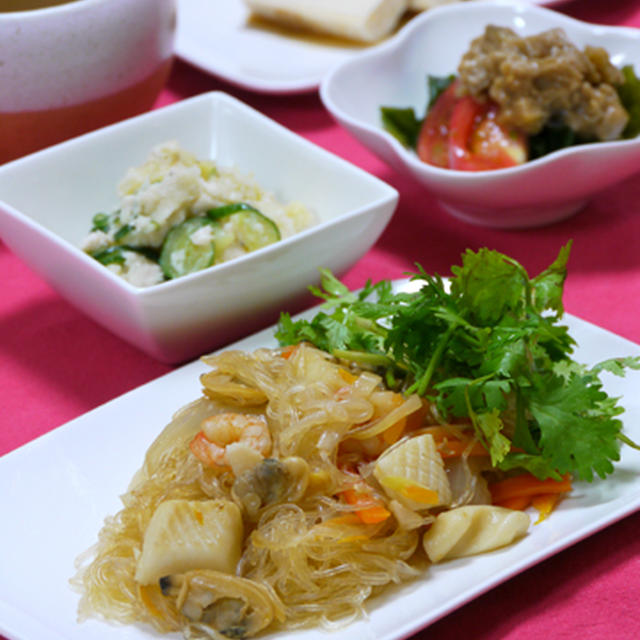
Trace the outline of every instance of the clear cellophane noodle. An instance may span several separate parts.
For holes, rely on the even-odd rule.
[[[299,456],[309,463],[309,487],[299,499],[265,506],[254,520],[245,522],[244,551],[237,570],[239,575],[267,586],[279,608],[284,606],[284,628],[342,624],[363,614],[365,601],[387,584],[403,582],[417,575],[422,561],[418,549],[419,535],[416,527],[400,526],[398,518],[390,518],[379,524],[363,524],[348,516],[355,508],[338,498],[346,477],[338,464],[358,462],[358,453],[351,453],[339,462],[338,446],[366,428],[368,433],[375,433],[375,425],[384,419],[372,398],[383,389],[380,378],[370,372],[349,370],[319,350],[303,345],[284,358],[279,350],[261,349],[254,352],[228,351],[204,358],[212,370],[202,376],[204,396],[179,412],[147,451],[145,461],[122,498],[124,509],[106,520],[95,547],[79,560],[78,574],[72,581],[82,594],[79,610],[80,618],[95,616],[126,623],[145,622],[162,632],[186,630],[190,637],[215,637],[215,633],[198,635],[198,625],[189,625],[175,608],[174,600],[163,596],[158,586],[141,586],[133,579],[146,527],[158,504],[170,498],[208,499],[217,498],[233,499],[231,474],[214,473],[199,462],[188,448],[204,417],[226,411],[265,414],[275,444],[271,457]],[[276,620],[268,629],[279,628]],[[398,412],[397,403],[390,410]]]

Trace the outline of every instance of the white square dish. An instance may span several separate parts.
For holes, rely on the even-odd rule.
[[[0,236],[12,250],[80,310],[138,348],[163,361],[180,363],[276,320],[278,311],[295,307],[306,294],[308,285],[318,281],[321,266],[343,273],[374,244],[393,214],[399,194],[385,183],[307,141],[224,93],[211,92],[96,131],[0,167]],[[117,184],[128,168],[142,163],[152,148],[171,139],[193,154],[252,176],[260,186],[286,201],[300,201],[313,211],[317,222],[305,231],[242,257],[168,282],[145,288],[133,287],[78,248],[89,230],[93,213],[115,207]]]

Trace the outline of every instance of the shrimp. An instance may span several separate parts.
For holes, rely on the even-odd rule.
[[[201,424],[201,429],[191,442],[190,447],[193,454],[204,464],[219,471],[231,469],[236,476],[245,470],[254,466],[271,453],[272,443],[270,432],[265,417],[260,415],[233,413],[221,413],[206,418]]]

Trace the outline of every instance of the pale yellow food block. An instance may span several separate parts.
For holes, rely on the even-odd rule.
[[[164,576],[199,569],[209,569],[233,574],[241,554],[243,535],[242,517],[239,507],[231,501],[221,499],[201,501],[177,499],[162,502],[154,513],[145,532],[142,551],[134,578],[143,585],[154,583]]]
[[[400,442],[380,456],[374,468],[374,475],[389,497],[416,511],[451,504],[451,490],[442,459],[437,450],[435,442],[431,434],[422,434]]]
[[[372,42],[378,40],[391,33],[406,10],[408,0],[245,0],[245,3],[252,12],[258,15],[290,26],[365,42]]]
[[[530,517],[524,512],[488,505],[470,505],[443,512],[437,516],[435,521],[423,536],[423,546],[430,560],[435,563],[443,560],[472,555],[496,549],[510,544],[525,534],[530,526]]]

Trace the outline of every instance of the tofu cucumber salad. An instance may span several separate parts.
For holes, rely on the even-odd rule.
[[[231,260],[295,234],[312,225],[313,217],[309,209],[299,203],[282,203],[275,195],[264,190],[250,178],[235,171],[218,167],[213,161],[202,161],[172,142],[156,147],[144,164],[128,171],[118,187],[119,205],[113,212],[94,214],[92,227],[82,246],[83,250],[111,270],[135,286],[151,286]]]

